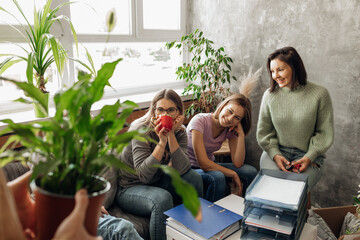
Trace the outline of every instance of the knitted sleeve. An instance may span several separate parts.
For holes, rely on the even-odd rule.
[[[186,131],[178,131],[175,133],[179,146],[180,146],[175,152],[171,154],[172,165],[174,169],[178,170],[180,174],[181,175],[185,173],[189,170],[191,166],[190,164],[187,146],[188,145],[188,141],[186,133]]]
[[[257,127],[257,131],[256,135],[258,143],[264,151],[266,151],[273,160],[274,155],[280,154],[281,156],[281,153],[279,149],[279,145],[278,140],[276,136],[276,131],[272,122],[270,110],[269,111],[270,93],[268,89],[264,94],[262,100],[260,108],[259,117]]]
[[[309,142],[309,147],[307,153],[304,155],[311,159],[311,162],[315,160],[317,156],[324,154],[329,148],[332,144],[334,140],[334,132],[333,111],[331,98],[326,88],[322,88],[322,91],[320,92],[319,103],[315,128],[314,133]]]

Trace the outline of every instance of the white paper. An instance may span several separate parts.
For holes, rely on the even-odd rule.
[[[234,194],[231,194],[215,202],[218,205],[231,211],[243,216],[244,208],[244,198],[241,197]]]
[[[305,182],[278,178],[266,175],[263,175],[259,180],[252,190],[248,193],[248,197],[252,197],[267,200],[273,201],[285,204],[294,205],[296,206],[299,202],[302,193],[305,186]]]

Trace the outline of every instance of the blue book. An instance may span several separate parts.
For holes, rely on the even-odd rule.
[[[202,214],[202,221],[200,222],[196,221],[189,211],[185,208],[183,204],[175,207],[163,213],[182,224],[196,233],[202,236],[207,239],[211,238],[211,237],[232,225],[235,223],[239,226],[238,222],[244,217],[227,209],[218,205],[201,198],[199,198],[201,204]]]

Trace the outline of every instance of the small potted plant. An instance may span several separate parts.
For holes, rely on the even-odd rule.
[[[36,230],[38,239],[51,239],[53,233],[60,222],[71,210],[74,203],[73,197],[77,190],[86,188],[90,196],[97,196],[105,192],[108,185],[103,179],[97,177],[106,166],[122,168],[133,172],[134,170],[128,167],[119,160],[118,155],[132,139],[148,140],[144,134],[146,130],[132,131],[120,133],[126,123],[126,119],[137,105],[131,101],[117,102],[111,105],[106,105],[102,107],[97,115],[92,118],[91,109],[94,104],[102,98],[105,86],[109,84],[109,80],[121,58],[113,62],[104,64],[93,79],[91,74],[80,74],[76,83],[65,91],[57,93],[54,97],[56,111],[54,117],[25,124],[14,123],[11,119],[0,120],[8,125],[0,134],[13,133],[1,149],[0,162],[2,166],[13,159],[28,160],[33,166],[32,178],[37,186],[36,195],[36,217],[37,221]],[[179,195],[183,196],[184,204],[190,209],[192,213],[196,214],[200,204],[195,189],[190,185],[181,180],[180,176],[174,169],[161,166],[161,169],[172,176],[172,181]],[[92,205],[90,197],[90,207],[87,209],[95,212],[87,213],[86,224],[90,233],[95,234],[102,201],[102,197],[95,199],[96,204]],[[44,206],[48,202],[40,193],[50,193],[50,199],[54,200],[57,195],[65,195],[55,203],[51,202],[49,207]],[[4,150],[18,143],[25,147],[20,151]],[[37,154],[42,160],[36,161],[28,157]],[[69,209],[65,209],[64,204],[71,197]],[[17,85],[27,84],[7,79]],[[27,89],[30,93],[38,89],[34,87]],[[33,95],[36,100],[40,102],[39,96]],[[55,222],[54,226],[50,226],[51,222]],[[60,219],[54,219],[60,215]]]
[[[353,214],[349,212],[345,215],[343,225],[341,229],[339,240],[348,239],[359,239],[360,235],[360,191],[358,191],[358,195],[357,196],[353,196],[354,204],[356,208],[354,214]],[[360,185],[358,185],[359,187],[360,189]],[[349,236],[346,235],[351,235]]]
[[[186,111],[187,118],[197,112],[213,112],[218,104],[231,93],[228,86],[232,80],[237,81],[236,77],[231,75],[231,64],[234,60],[225,53],[224,47],[216,48],[213,46],[214,42],[204,37],[203,32],[196,29],[194,32],[183,36],[182,37],[179,43],[173,42],[166,43],[167,49],[176,48],[181,49],[180,53],[183,54],[188,53],[191,60],[189,63],[182,63],[184,64],[176,69],[177,79],[184,80],[187,84],[184,90],[183,94],[193,94],[193,100],[196,100]]]
[[[356,214],[359,219],[360,217],[360,189],[358,192],[358,195],[353,197],[354,203],[354,204],[356,207]],[[360,185],[357,186],[360,188]]]
[[[52,0],[48,0],[40,9],[34,11],[34,23],[32,26],[17,0],[12,0],[18,11],[26,22],[25,26],[10,12],[0,6],[0,11],[3,11],[14,17],[19,23],[20,27],[11,26],[26,40],[29,46],[27,49],[20,46],[24,51],[24,55],[8,54],[0,54],[0,56],[8,56],[0,65],[0,75],[7,69],[18,62],[25,61],[27,64],[26,75],[28,84],[36,86],[40,91],[35,94],[42,94],[42,99],[46,99],[46,105],[39,103],[36,98],[29,96],[34,105],[36,117],[44,117],[48,116],[48,92],[45,86],[47,81],[46,72],[50,65],[55,62],[57,70],[60,75],[63,73],[64,68],[67,58],[67,54],[60,41],[54,35],[50,33],[51,28],[54,22],[59,22],[63,20],[69,23],[76,45],[77,47],[77,35],[69,18],[63,15],[56,15],[61,8],[66,4],[60,4],[52,10],[51,7]],[[30,100],[22,99],[21,102],[27,102]],[[19,87],[26,87],[26,85],[18,86]]]

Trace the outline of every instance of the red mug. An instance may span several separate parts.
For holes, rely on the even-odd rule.
[[[163,115],[161,116],[160,117],[160,123],[162,127],[161,129],[165,128],[164,131],[164,133],[168,133],[172,128],[173,124],[173,118],[167,115]]]

